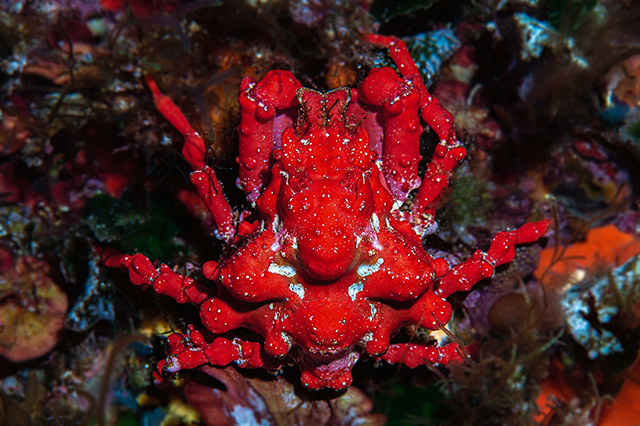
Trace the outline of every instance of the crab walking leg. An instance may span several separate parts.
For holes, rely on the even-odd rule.
[[[271,155],[274,148],[274,127],[278,111],[293,107],[298,104],[296,93],[302,86],[289,71],[274,70],[268,72],[262,80],[258,82],[249,77],[245,77],[241,84],[239,100],[241,116],[240,124],[238,128],[240,143],[237,161],[240,167],[239,171],[238,186],[245,191],[250,202],[254,202],[268,183],[269,173],[273,161]]]
[[[217,228],[216,233],[221,239],[228,240],[235,234],[235,224],[233,218],[233,212],[223,193],[222,189],[213,169],[205,165],[205,144],[201,137],[190,125],[182,113],[172,100],[160,92],[155,82],[150,76],[145,76],[146,81],[153,95],[155,105],[158,110],[184,137],[185,141],[182,151],[183,155],[195,171],[190,174],[190,181],[195,187],[199,195],[204,202],[213,218]]]
[[[174,373],[182,369],[191,369],[206,364],[225,366],[234,361],[238,366],[248,368],[263,368],[273,370],[280,368],[283,363],[268,356],[259,342],[243,341],[237,338],[230,340],[223,337],[217,337],[210,343],[206,342],[201,332],[190,325],[187,335],[176,333],[169,335],[167,340],[168,346],[167,359],[158,363],[158,369],[160,373],[165,372]]]
[[[176,372],[180,369],[189,369],[205,364],[223,366],[235,361],[240,367],[277,369],[281,366],[280,362],[268,356],[260,343],[254,342],[245,342],[238,339],[230,340],[220,337],[216,338],[211,344],[207,343],[201,333],[190,324],[187,336],[176,332],[168,337],[168,345],[167,360],[162,361],[157,365],[160,371]],[[214,300],[215,291],[205,285],[185,276],[173,272],[168,266],[163,264],[157,270],[146,256],[139,254],[131,256],[108,249],[102,249],[101,256],[106,267],[123,267],[129,269],[129,278],[133,285],[151,285],[156,293],[171,297],[179,303],[191,303],[198,306],[205,306],[207,301]],[[215,261],[208,262],[208,269],[216,269]]]
[[[497,266],[511,262],[515,255],[514,245],[534,242],[543,236],[549,225],[549,221],[544,220],[538,222],[528,223],[513,231],[507,232],[499,232],[493,239],[489,249],[486,253],[478,250],[473,254],[471,259],[465,261],[455,266],[445,275],[439,281],[435,294],[444,298],[457,291],[468,291],[480,280],[492,277]]]
[[[180,303],[191,303],[198,306],[214,296],[214,292],[204,284],[196,281],[192,278],[175,273],[167,265],[163,264],[158,268],[155,268],[149,259],[140,253],[132,256],[115,252],[107,249],[102,254],[103,262],[105,266],[115,268],[117,267],[129,269],[129,278],[132,284],[137,285],[151,285],[156,293],[168,296]]]
[[[233,212],[228,202],[225,197],[220,183],[217,178],[213,169],[206,165],[203,170],[197,170],[191,173],[189,177],[198,194],[205,204],[214,220],[216,227],[215,233],[216,237],[225,241],[229,241],[236,234],[236,226],[233,217]]]
[[[435,222],[435,214],[441,198],[443,194],[443,190],[448,187],[454,170],[456,166],[466,155],[466,149],[460,146],[452,148],[440,143],[436,148],[433,158],[428,164],[422,183],[414,202],[412,213],[415,223],[421,224],[419,230],[428,230]]]
[[[382,171],[394,198],[404,202],[410,191],[420,186],[420,179],[418,175],[418,167],[420,159],[420,136],[423,130],[421,125],[418,111],[420,99],[420,94],[415,83],[420,79],[418,75],[405,79],[399,77],[395,71],[388,67],[383,68],[374,68],[362,83],[357,93],[360,100],[371,105],[382,107],[384,119],[384,134],[382,158]]]
[[[381,358],[391,364],[402,363],[413,369],[421,365],[438,363],[441,364],[447,364],[450,362],[458,362],[462,361],[457,343],[450,343],[443,346],[438,346],[404,343],[390,345],[388,350]]]

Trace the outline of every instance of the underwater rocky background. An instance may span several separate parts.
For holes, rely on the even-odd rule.
[[[434,0],[315,1],[133,0],[1,0],[0,15],[0,425],[302,425],[560,425],[637,426],[640,422],[640,71],[640,5],[635,1],[561,0],[438,1]],[[291,70],[304,86],[324,91],[343,86],[356,87],[373,67],[393,65],[384,51],[364,41],[370,33],[398,36],[407,44],[430,91],[455,118],[458,137],[468,151],[438,212],[438,231],[424,238],[424,246],[454,264],[487,247],[494,233],[532,220],[551,219],[552,228],[540,243],[517,248],[515,261],[469,291],[448,298],[456,313],[446,332],[474,353],[464,364],[417,369],[360,361],[354,368],[354,385],[345,392],[304,392],[295,367],[285,367],[280,375],[232,367],[182,371],[174,379],[154,384],[152,373],[164,353],[167,333],[198,321],[197,312],[129,282],[127,272],[103,267],[99,250],[106,248],[145,255],[192,277],[202,277],[201,265],[223,253],[223,243],[204,232],[212,220],[188,180],[190,168],[180,153],[183,138],[157,111],[143,77],[150,75],[206,139],[208,157],[235,212],[252,209],[236,185],[240,81],[245,75],[258,79],[271,69]],[[421,138],[424,165],[439,141],[432,130]],[[419,339],[424,330],[409,326],[400,334]]]

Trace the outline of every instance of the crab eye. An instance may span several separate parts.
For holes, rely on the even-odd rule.
[[[376,161],[378,159],[378,155],[377,151],[373,150],[370,150],[369,154],[370,156],[370,160],[372,161]]]
[[[274,150],[272,155],[275,160],[280,160],[282,157],[282,151],[281,149],[278,149]]]

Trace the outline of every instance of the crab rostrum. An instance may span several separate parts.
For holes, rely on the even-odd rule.
[[[341,88],[324,93],[302,87],[289,71],[269,71],[260,82],[245,77],[241,87],[240,155],[238,183],[258,211],[258,220],[236,223],[213,170],[205,165],[204,143],[177,108],[148,78],[159,111],[185,135],[184,155],[195,169],[190,178],[215,219],[218,235],[233,247],[222,259],[203,264],[204,282],[174,273],[166,264],[156,269],[145,255],[112,255],[106,261],[107,265],[128,267],[133,285],[151,285],[156,292],[200,306],[201,321],[210,333],[202,333],[190,325],[187,334],[170,334],[167,357],[158,367],[167,373],[208,364],[222,366],[235,361],[240,367],[277,369],[291,359],[300,367],[302,384],[311,389],[343,389],[352,383],[351,368],[362,355],[392,363],[402,362],[412,368],[427,363],[445,363],[462,357],[456,344],[390,344],[390,340],[403,326],[414,325],[437,331],[450,320],[453,311],[445,299],[453,292],[470,289],[479,280],[493,276],[495,266],[512,261],[516,244],[533,242],[545,233],[547,222],[529,223],[514,231],[497,233],[487,252],[476,251],[471,258],[451,268],[444,259],[430,257],[421,244],[422,235],[435,229],[435,209],[456,165],[466,154],[456,139],[451,116],[426,89],[404,44],[395,38],[372,35],[369,41],[388,48],[401,76],[393,68],[374,68],[357,89]],[[421,118],[438,134],[440,141],[422,179],[418,176]],[[254,340],[242,340],[233,334],[241,327],[255,332]],[[409,210],[399,209],[414,188],[418,190]]]

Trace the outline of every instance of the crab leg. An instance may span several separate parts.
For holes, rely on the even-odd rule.
[[[245,77],[241,84],[239,100],[241,116],[241,123],[238,128],[240,141],[239,155],[236,161],[240,166],[238,182],[238,186],[245,191],[250,202],[254,202],[269,182],[270,170],[273,160],[271,156],[275,143],[283,129],[277,121],[281,111],[298,105],[296,92],[302,86],[289,71],[274,70],[268,72],[262,80],[258,82],[249,77]]]
[[[232,210],[223,194],[222,189],[213,169],[205,165],[205,144],[202,138],[190,125],[182,113],[172,100],[160,92],[155,82],[149,75],[145,79],[153,95],[155,105],[158,110],[184,137],[185,141],[182,151],[184,157],[194,170],[190,176],[190,181],[195,187],[199,195],[204,202],[213,218],[217,228],[215,232],[218,237],[225,240],[231,239],[235,233],[235,227]]]
[[[187,336],[178,333],[174,333],[168,336],[168,344],[169,348],[167,354],[169,361],[163,360],[157,365],[161,373],[163,369],[172,373],[181,369],[189,369],[205,364],[223,366],[235,361],[240,367],[277,369],[282,364],[273,358],[268,356],[260,343],[254,342],[246,342],[236,338],[232,341],[221,337],[214,339],[212,343],[207,343],[201,333],[190,324]],[[168,266],[163,264],[157,270],[147,257],[141,254],[131,256],[108,249],[99,249],[104,265],[108,267],[121,267],[129,269],[129,278],[133,285],[151,285],[156,293],[168,296],[180,303],[190,303],[207,308],[207,302],[213,301],[215,292],[204,284],[200,283],[189,277],[175,273]],[[211,263],[206,269],[216,268]]]
[[[548,219],[538,222],[528,223],[514,231],[497,233],[493,239],[489,249],[486,253],[478,250],[473,254],[471,259],[465,261],[455,266],[439,280],[435,294],[444,298],[457,291],[468,291],[480,280],[492,277],[497,266],[511,262],[515,255],[514,245],[534,242],[543,236],[549,225]]]
[[[101,254],[105,266],[115,268],[127,268],[129,271],[129,277],[132,284],[137,285],[150,285],[156,293],[166,295],[180,303],[191,303],[198,306],[207,300],[213,297],[214,293],[211,289],[204,284],[196,281],[192,278],[175,273],[167,265],[163,264],[158,268],[155,268],[149,259],[140,253],[132,256],[115,252],[105,248]]]
[[[460,146],[448,146],[444,141],[437,145],[433,158],[427,166],[425,174],[415,199],[412,211],[412,215],[415,223],[419,224],[416,228],[421,235],[424,232],[430,233],[434,232],[433,227],[435,224],[435,216],[438,205],[443,194],[443,190],[448,187],[455,167],[466,155],[466,149]]]
[[[446,364],[450,362],[458,362],[462,360],[456,343],[450,343],[443,346],[424,345],[418,344],[403,343],[390,345],[388,350],[381,358],[391,364],[402,363],[413,369],[421,365],[425,365],[426,363],[435,364],[435,363]]]
[[[170,335],[167,340],[168,345],[167,360],[159,361],[158,366],[159,373],[165,371],[171,373],[177,372],[181,369],[191,369],[206,364],[225,366],[232,362],[236,362],[240,367],[253,368],[263,368],[273,370],[280,368],[282,363],[266,354],[260,343],[256,342],[243,341],[237,338],[230,340],[223,337],[218,337],[208,344],[201,333],[190,324],[187,335],[176,333]]]
[[[436,148],[435,154],[428,166],[413,206],[413,213],[414,221],[420,224],[417,231],[429,230],[433,225],[436,208],[442,194],[442,190],[448,186],[454,167],[466,156],[466,151],[457,140],[451,114],[442,107],[437,99],[429,94],[424,83],[420,77],[418,67],[412,59],[404,42],[394,37],[373,34],[369,36],[369,41],[374,44],[385,47],[389,50],[389,54],[403,77],[409,78],[420,94],[420,103],[419,107],[422,119],[439,135],[440,143]]]
[[[420,179],[418,175],[418,165],[421,158],[420,153],[420,136],[422,132],[418,111],[420,98],[420,94],[414,83],[419,79],[418,75],[407,79],[400,78],[395,71],[388,67],[372,69],[370,73],[361,84],[357,93],[360,100],[366,103],[377,106],[382,108],[384,119],[384,134],[382,158],[382,171],[393,197],[404,202],[410,191],[420,186]]]
[[[422,318],[424,314],[420,313],[419,322],[421,326],[435,331],[450,319],[451,309],[444,303],[444,299],[456,291],[468,291],[479,281],[484,278],[489,278],[493,276],[495,268],[499,265],[511,262],[515,256],[514,246],[518,244],[530,243],[539,239],[547,229],[549,222],[545,220],[538,222],[526,224],[515,231],[507,232],[499,232],[493,239],[489,250],[485,253],[478,250],[473,254],[472,258],[456,266],[440,279],[434,294],[427,293],[415,306],[423,305],[422,311],[430,312],[433,318]],[[411,368],[428,363],[445,363],[453,361],[460,361],[461,357],[456,343],[439,346],[406,343],[390,345],[387,351],[380,358],[390,363],[403,363]]]

